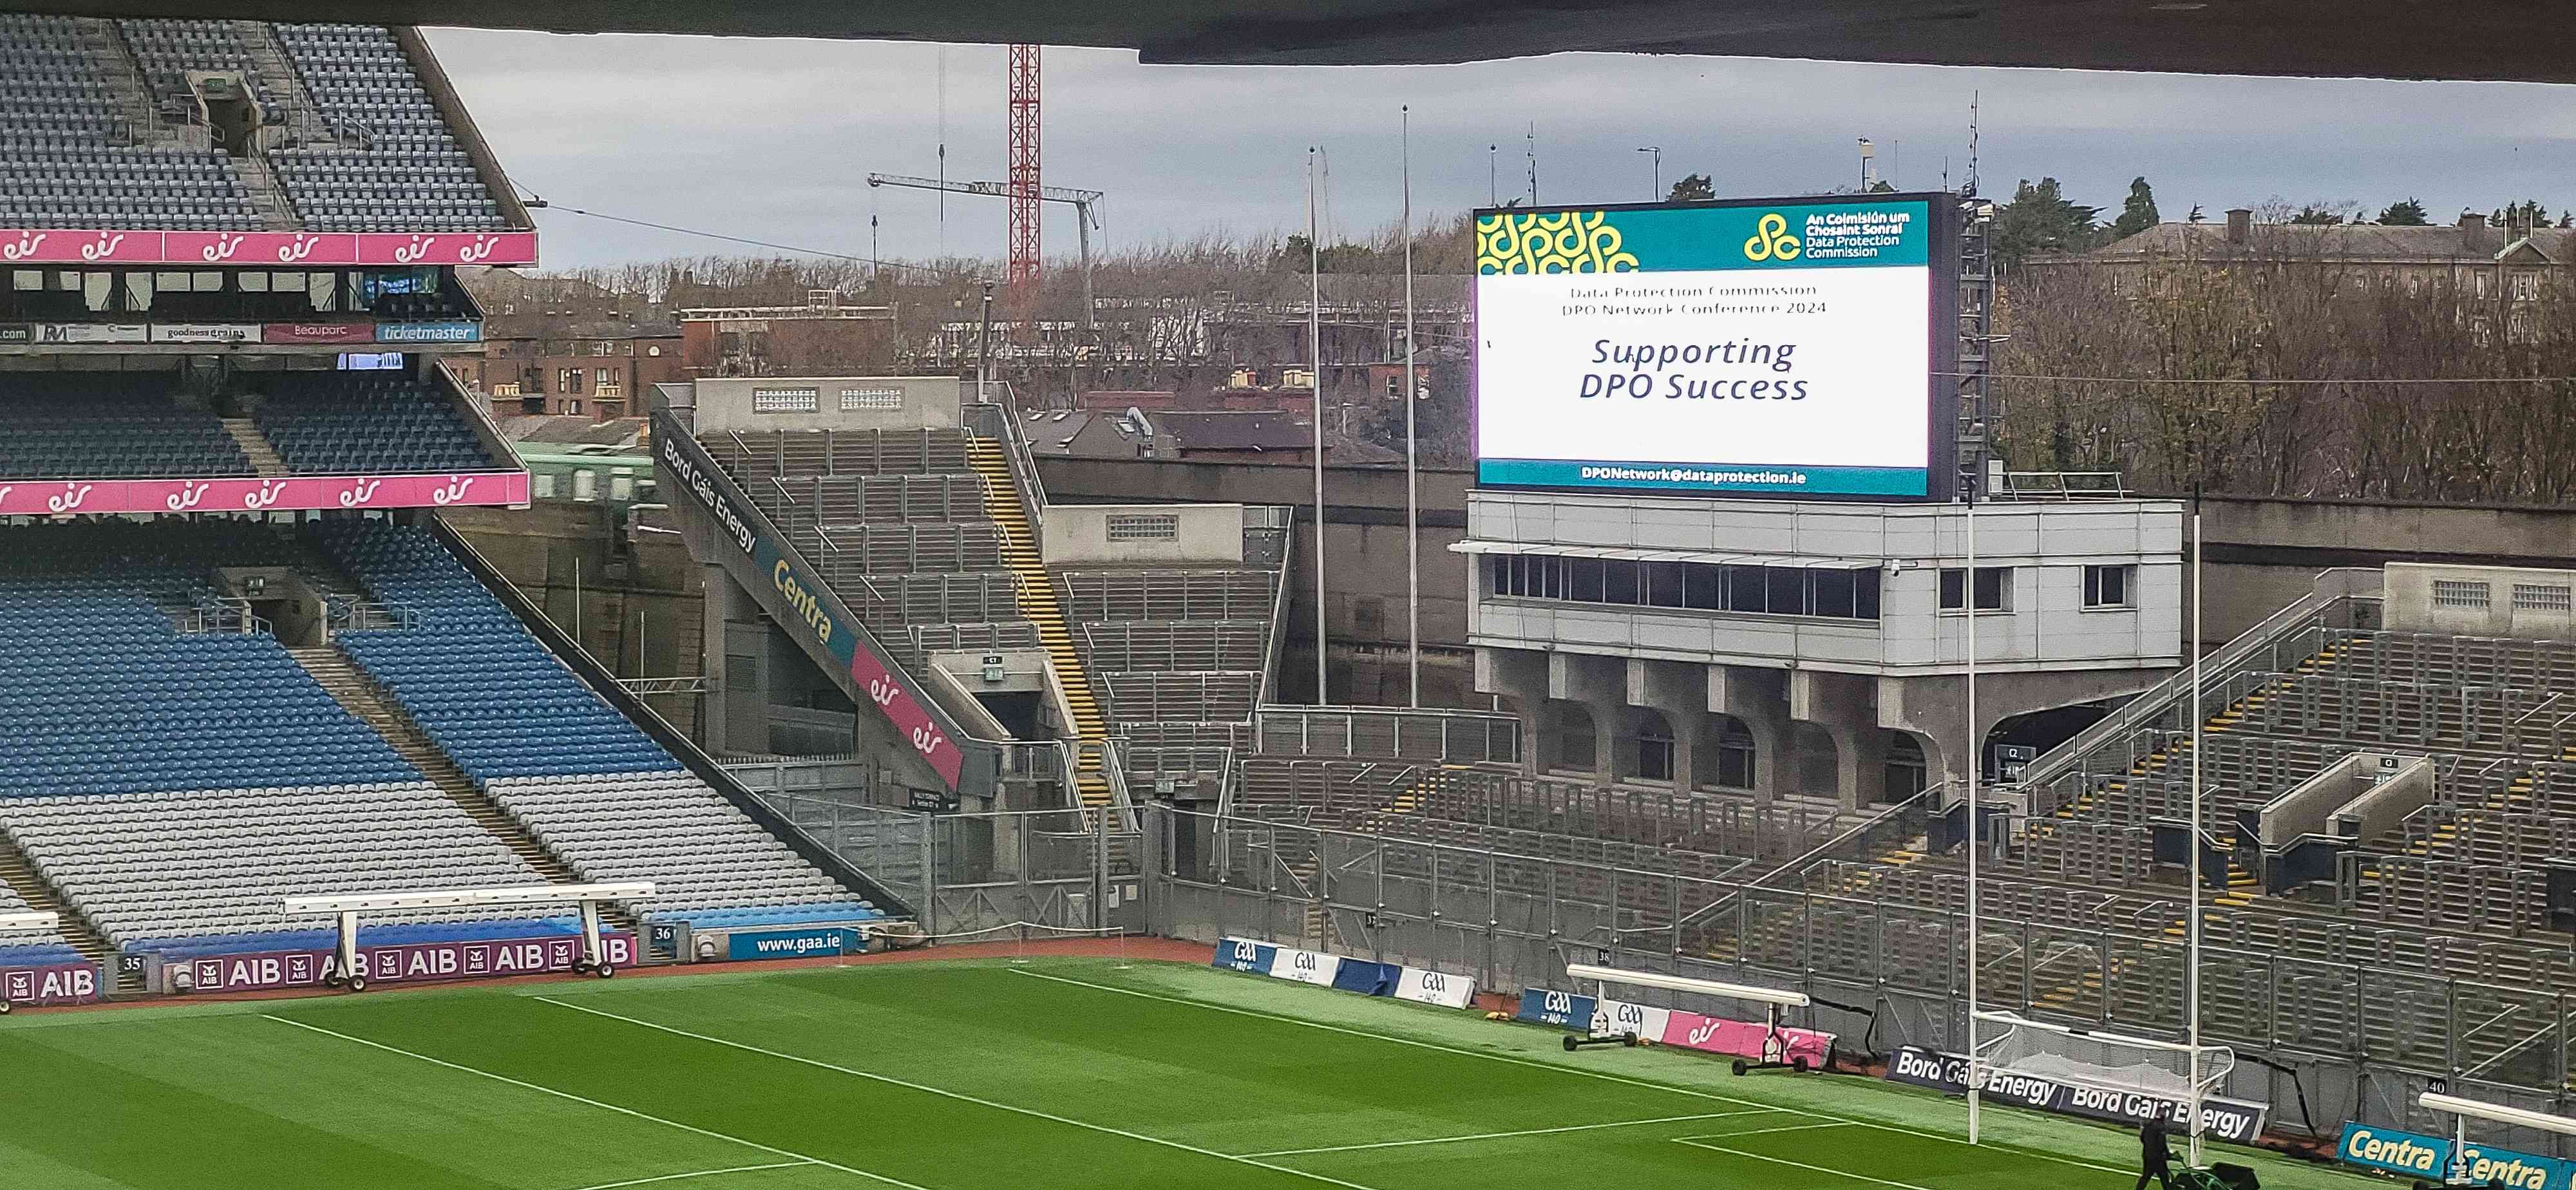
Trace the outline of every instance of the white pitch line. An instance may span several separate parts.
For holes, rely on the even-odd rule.
[[[1915,1184],[1874,1177],[1807,1163],[1709,1144],[1695,1140],[1681,1140],[1674,1142],[1716,1152],[1862,1181],[1904,1190],[1930,1190]]]
[[[1780,1109],[1710,1113],[1511,1131],[1273,1151],[1245,1154],[1250,1157],[1264,1158],[1467,1142],[1586,1131],[1656,1124],[1694,1121],[1769,1113]]]
[[[1663,1083],[1499,1053],[1469,1049],[1198,1000],[1047,974],[1022,968],[1011,968],[1009,973],[1113,993],[1195,1007],[1459,1055],[1502,1062],[1732,1104],[1763,1108],[1956,1144],[1966,1144],[1958,1137],[1900,1126],[1840,1116],[1809,1109],[1794,1109]],[[2029,1157],[2128,1177],[2135,1171],[1990,1141],[1984,1146]]]
[[[734,1167],[672,1174],[601,1184],[580,1188],[580,1190],[608,1190],[736,1173],[804,1167],[815,1163],[802,1160],[798,1161]]]
[[[1018,1114],[1341,1187],[1345,1190],[1374,1190],[1378,1188],[1246,1157],[1232,1155],[1176,1141],[1015,1105],[833,1063],[591,1008],[542,995],[531,999],[576,1011],[666,1033],[938,1096],[989,1108]]]
[[[1736,1137],[1840,1127],[1856,1126],[1837,1121],[1823,1123],[1772,1127],[1715,1134],[1707,1134],[1673,1138],[1679,1141],[1709,1141],[1729,1139]]]
[[[658,1116],[552,1088],[276,1015],[262,1014],[265,1019],[360,1045],[589,1106],[791,1159],[798,1163],[820,1166],[905,1190],[928,1190],[916,1184]]]

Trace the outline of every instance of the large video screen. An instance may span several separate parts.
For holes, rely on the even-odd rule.
[[[1651,206],[1479,211],[1477,218],[1475,375],[1478,482],[1487,486],[1881,500],[1945,498],[1951,488],[1944,376],[1955,353],[1955,256],[1942,246],[1950,214],[1941,195],[1873,195]]]

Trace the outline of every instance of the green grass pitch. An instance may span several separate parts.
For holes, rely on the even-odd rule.
[[[1961,1104],[1853,1076],[1730,1075],[1720,1060],[1661,1049],[1561,1051],[1557,1033],[1450,1011],[1179,965],[1044,958],[1027,963],[947,961],[476,988],[15,1016],[0,1022],[0,1186],[36,1190],[394,1188],[789,1190],[882,1186],[940,1189],[1177,1187],[1383,1190],[1812,1188],[1816,1190],[2126,1190],[2135,1141],[2117,1130],[2003,1110],[1987,1114],[1988,1146],[1960,1144]],[[2361,1187],[2359,1177],[2241,1153],[2271,1187]]]

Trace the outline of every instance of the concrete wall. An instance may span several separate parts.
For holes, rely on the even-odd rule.
[[[1148,505],[1079,505],[1058,503],[1047,510],[1041,536],[1043,562],[1050,566],[1107,565],[1240,565],[1243,558],[1243,508],[1242,504]],[[1174,517],[1175,532],[1171,539],[1110,539],[1110,519],[1133,515]]]
[[[2392,563],[2385,568],[2384,624],[2392,630],[2479,636],[2561,639],[2571,638],[2571,591],[2576,591],[2576,571],[2459,566],[2417,563]],[[2457,584],[2452,600],[2437,599],[2437,584]]]
[[[2304,499],[2213,497],[2205,501],[2208,607],[2202,634],[2205,647],[2221,645],[2271,612],[2308,592],[2317,573],[2335,567],[2377,568],[2400,561],[2449,565],[2560,568],[2576,555],[2576,509],[2489,507]],[[2509,602],[2509,587],[2498,588],[2499,599]]]
[[[444,509],[439,514],[560,626],[620,678],[701,674],[702,593],[698,569],[677,535],[648,532],[635,537],[633,549],[622,556],[612,548],[617,526],[615,508],[599,503],[543,500],[524,510],[464,507]],[[647,696],[646,702],[694,741],[707,742],[699,726],[700,699],[698,695]]]
[[[1470,640],[1482,646],[1554,648],[1628,656],[1904,675],[1962,671],[1967,654],[1965,616],[1937,609],[1939,570],[1965,565],[1967,516],[1962,506],[1687,499],[1480,491],[1468,495],[1469,532],[1475,540],[1688,553],[1703,562],[1770,557],[1881,562],[1881,615],[1877,622],[1735,612],[1613,606],[1531,598],[1491,598],[1489,573],[1478,572]],[[2164,500],[2122,502],[1983,505],[1976,518],[1977,567],[2011,570],[2007,610],[1978,614],[1977,654],[1996,670],[2160,667],[2180,663],[2181,508]],[[2126,607],[2089,609],[2082,605],[2087,565],[2134,565],[2134,581]]]
[[[960,424],[960,399],[964,383],[953,377],[704,378],[695,382],[695,429],[701,434],[736,431],[954,428]],[[816,406],[815,412],[760,412],[755,409],[757,396],[764,391],[813,392]],[[893,409],[861,407],[861,403],[891,392],[901,403]]]
[[[1331,645],[1331,701],[1369,705],[1405,705],[1408,696],[1406,478],[1402,468],[1326,467],[1327,626]],[[1039,465],[1050,499],[1058,504],[1158,501],[1291,505],[1295,510],[1286,641],[1278,698],[1303,703],[1316,699],[1313,470],[1305,465],[1046,458]],[[1468,559],[1446,548],[1464,537],[1467,470],[1420,470],[1420,617],[1423,705],[1491,708],[1494,700],[1474,691],[1472,654],[1466,645]]]

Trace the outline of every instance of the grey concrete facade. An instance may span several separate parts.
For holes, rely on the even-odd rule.
[[[1890,766],[1900,753],[1917,752],[1933,780],[1965,776],[1968,738],[1982,739],[2011,717],[2142,690],[2181,663],[2181,505],[2164,501],[1981,505],[1976,515],[1976,567],[1999,572],[1997,606],[1974,613],[1979,695],[1975,724],[1965,721],[1970,625],[1963,607],[1942,608],[1941,572],[1966,567],[1970,528],[1965,507],[1622,497],[1476,490],[1468,493],[1469,626],[1478,689],[1520,708],[1540,769],[1610,781],[1670,782],[1675,788],[1744,788],[1760,798],[1809,797],[1852,810],[1911,794],[1911,764]],[[1622,601],[1498,592],[1497,567],[1526,556],[1595,559],[1606,565],[1765,567],[1769,572],[1876,572],[1876,614],[1826,616],[1655,605],[1640,591]],[[1750,739],[1750,773],[1723,774],[1721,753],[1729,736]],[[2117,569],[2118,596],[2103,597],[2101,569]]]

